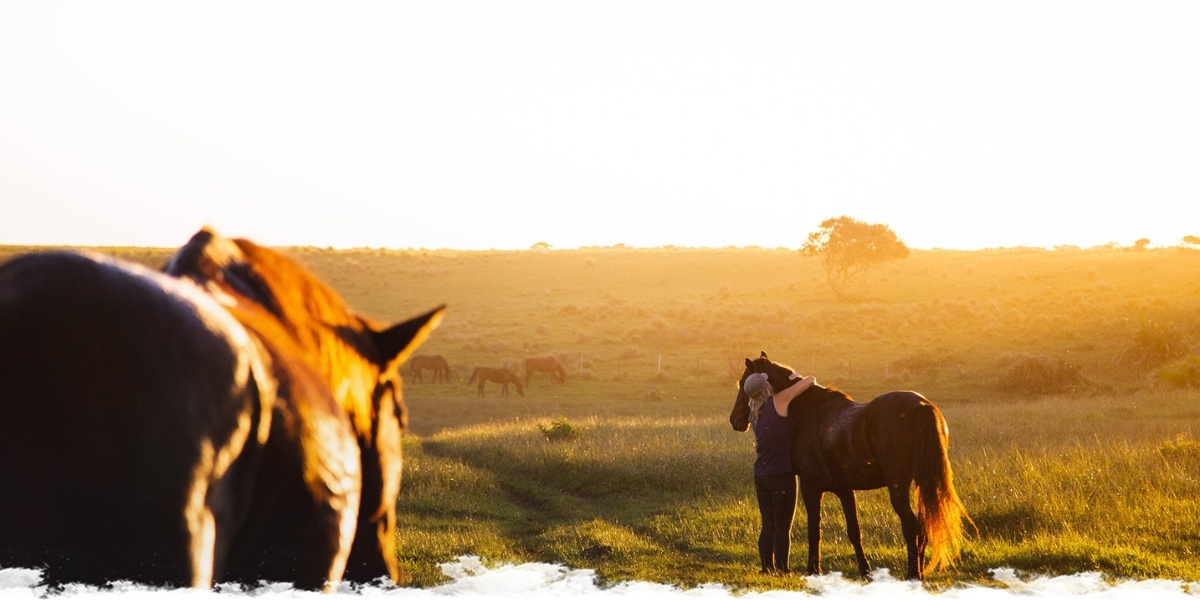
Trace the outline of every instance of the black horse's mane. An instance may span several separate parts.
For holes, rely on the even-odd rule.
[[[810,389],[804,392],[803,396],[819,390],[822,396],[832,399],[840,399],[853,402],[853,398],[847,393],[833,386],[825,386],[818,384],[814,384]],[[790,372],[798,372],[785,364],[774,361],[764,356],[752,361],[757,367],[761,367],[763,370],[756,368],[755,371],[770,374],[766,369],[783,370]],[[795,383],[793,382],[779,389],[786,389]]]

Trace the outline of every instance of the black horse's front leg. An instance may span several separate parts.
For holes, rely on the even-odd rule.
[[[865,556],[861,540],[861,534],[856,507],[856,500],[852,489],[835,492],[840,499],[845,517],[848,538],[854,549],[861,578],[865,580],[870,580],[870,566]]]
[[[819,547],[821,538],[820,526],[821,510],[821,501],[823,494],[823,490],[815,489],[811,486],[806,486],[802,479],[800,485],[807,518],[807,532],[809,551],[807,570],[807,575],[815,575],[820,574],[820,564],[821,560]]]

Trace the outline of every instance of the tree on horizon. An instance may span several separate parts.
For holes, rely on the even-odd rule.
[[[818,258],[826,271],[827,281],[837,296],[844,297],[846,289],[851,280],[861,275],[866,290],[866,273],[886,262],[908,257],[911,251],[887,225],[866,223],[847,216],[825,219],[817,231],[810,233],[800,249],[802,255]]]

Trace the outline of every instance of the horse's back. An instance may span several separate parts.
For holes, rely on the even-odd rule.
[[[256,362],[246,355],[245,334],[210,298],[182,283],[135,265],[87,253],[49,252],[17,257],[0,266],[0,484],[0,560],[8,564],[48,564],[48,578],[103,583],[117,578],[188,586],[211,579],[212,564],[195,562],[210,554],[191,545],[200,529],[225,526],[237,517],[237,507],[213,508],[205,505],[207,485],[218,476],[218,460],[227,473],[239,470],[238,452],[252,437],[262,409],[252,373]]]

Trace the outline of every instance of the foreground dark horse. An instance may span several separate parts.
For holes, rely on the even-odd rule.
[[[547,357],[528,358],[525,363],[525,386],[529,385],[531,375],[536,372],[550,372],[558,383],[564,383],[566,378],[566,370],[556,357],[549,356]]]
[[[413,374],[416,382],[423,382],[422,372],[425,370],[433,370],[433,383],[449,383],[450,369],[447,359],[440,355],[415,355],[409,361],[409,367]]]
[[[225,240],[206,230],[197,234],[170,262],[167,276],[121,261],[89,253],[55,252],[25,255],[0,266],[0,467],[0,565],[44,567],[47,583],[81,582],[101,585],[121,579],[158,585],[205,587],[226,579],[290,581],[303,588],[320,588],[343,578],[359,581],[398,575],[394,547],[394,508],[400,473],[400,433],[405,417],[396,368],[439,321],[441,309],[384,330],[349,312],[333,292],[282,256],[243,240]]]
[[[947,454],[948,430],[940,410],[918,393],[905,391],[885,393],[867,404],[858,404],[841,392],[814,384],[793,401],[788,414],[794,421],[793,464],[799,476],[801,496],[806,509],[809,550],[807,573],[820,573],[820,505],[823,494],[830,491],[840,498],[847,523],[848,537],[853,546],[861,576],[868,577],[870,568],[862,547],[854,491],[887,487],[892,505],[900,519],[908,553],[907,578],[918,579],[932,571],[953,565],[963,542],[963,520],[971,521],[955,490]],[[736,431],[746,431],[749,425],[749,404],[741,385],[751,373],[766,373],[776,392],[796,383],[788,378],[792,370],[769,360],[765,352],[756,360],[747,359],[729,422]],[[910,506],[910,485],[916,484],[917,515]]]
[[[287,440],[320,437],[336,427],[328,420],[309,421],[312,405],[331,400],[348,420],[348,435],[328,433],[338,446],[357,445],[361,469],[361,502],[356,511],[327,500],[322,486],[335,491],[350,484],[350,474],[322,473],[331,459],[327,444],[289,443],[266,455],[265,475],[291,474],[287,481],[259,478],[248,526],[238,537],[230,562],[230,579],[303,577],[310,553],[338,555],[348,550],[344,576],[352,582],[368,582],[385,576],[396,582],[400,576],[395,547],[396,503],[402,481],[401,435],[407,419],[398,368],[440,322],[444,307],[384,329],[351,311],[334,291],[287,257],[248,241],[225,239],[205,229],[194,236],[169,262],[165,270],[175,276],[191,279],[221,300],[238,320],[253,332],[267,348],[278,373],[280,394],[294,393],[291,404],[277,403],[271,436],[283,433]],[[309,535],[299,526],[315,519],[322,525],[322,535]],[[334,537],[328,529],[336,512],[341,537]],[[338,576],[336,557],[330,572]],[[301,481],[312,497],[301,492]],[[315,516],[312,501],[319,500]],[[353,541],[347,549],[347,532]]]
[[[502,384],[501,397],[507,397],[510,383],[514,385],[518,394],[523,397],[524,393],[523,391],[524,387],[518,377],[510,370],[506,368],[477,367],[472,373],[468,381],[468,385],[477,381],[477,394],[480,398],[485,396],[484,388],[485,383],[489,381]]]

